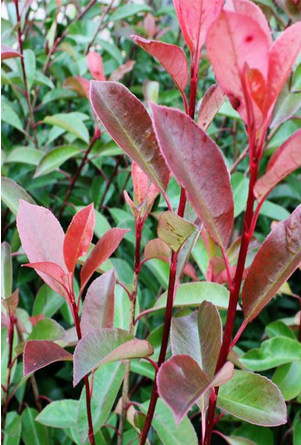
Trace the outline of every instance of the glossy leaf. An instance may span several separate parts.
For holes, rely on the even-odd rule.
[[[68,295],[69,285],[67,280],[67,276],[65,272],[62,267],[55,263],[51,262],[39,262],[35,263],[28,263],[21,266],[26,267],[33,268],[37,272],[50,287],[58,293],[64,298],[68,299]]]
[[[265,426],[276,426],[281,425],[287,422],[286,411],[286,406],[282,396],[277,386],[265,377],[245,371],[235,371],[232,379],[220,388],[217,401],[217,406],[221,409],[229,413],[238,418],[253,424]]]
[[[94,109],[108,132],[115,141],[140,167],[147,175],[151,182],[162,190],[166,189],[169,179],[169,172],[159,149],[153,129],[151,120],[146,110],[141,102],[125,87],[121,84],[113,82],[99,82],[91,81],[91,101]]]
[[[10,245],[6,242],[1,243],[1,298],[3,299],[7,298],[11,295],[12,291],[12,260],[11,253],[12,253]]]
[[[133,161],[131,171],[133,183],[134,193],[134,200],[136,205],[140,206],[146,201],[146,211],[150,210],[153,203],[158,195],[160,191],[154,184],[150,182],[147,176],[141,168]]]
[[[36,418],[36,422],[43,424],[43,425],[55,428],[63,428],[61,429],[70,428],[76,426],[76,414],[78,406],[78,400],[66,399],[64,400],[60,400],[54,401],[47,405],[39,414]]]
[[[275,372],[272,378],[273,382],[277,385],[286,401],[289,401],[295,398],[300,394],[301,390],[301,360],[296,362],[289,363],[278,367]]]
[[[1,44],[1,60],[4,60],[12,58],[21,57],[22,57],[21,53],[15,50],[7,45],[3,44]]]
[[[101,264],[105,262],[113,253],[117,248],[125,235],[128,231],[128,229],[113,228],[106,232],[104,236],[99,240],[89,256],[81,270],[80,276],[81,280],[81,290],[84,287],[93,274]]]
[[[211,235],[219,245],[225,247],[229,241],[233,225],[233,201],[228,171],[220,151],[216,145],[197,125],[193,120],[178,110],[152,104],[152,110],[155,129],[162,152],[170,169],[181,186],[185,187],[189,199],[195,211]]]
[[[39,161],[34,177],[39,177],[48,174],[57,169],[65,162],[69,159],[79,154],[80,151],[79,148],[72,146],[61,146],[53,149],[46,153]]]
[[[203,282],[196,282],[194,283],[190,283],[180,284],[177,289],[176,296],[174,302],[174,307],[186,307],[184,306],[192,307],[199,306],[204,301],[209,301],[220,309],[227,309],[229,301],[229,294],[228,290],[224,287],[215,283]],[[166,307],[167,296],[167,292],[164,292],[158,299],[155,304],[153,308],[155,310],[161,309]]]
[[[191,356],[194,359],[209,378],[213,378],[220,350],[222,339],[222,326],[220,316],[218,311],[214,305],[208,301],[204,301],[200,306],[199,310],[187,316],[181,317],[175,317],[172,319],[171,334],[171,344],[173,355],[184,354]]]
[[[285,337],[273,337],[273,338],[263,342],[260,348],[251,350],[249,351],[240,358],[241,362],[249,369],[255,371],[262,371],[274,368],[284,364],[297,361],[301,361],[301,344],[296,340]]]
[[[72,360],[72,354],[65,350],[55,343],[48,341],[40,341],[32,340],[27,342],[26,342],[24,350],[24,377],[52,363],[60,361],[68,360]]]
[[[41,159],[44,155],[42,151],[26,146],[24,147],[19,147],[12,150],[5,159],[5,163],[20,163],[34,165],[38,165]]]
[[[78,212],[73,218],[67,230],[64,240],[63,250],[65,262],[67,267],[70,272],[74,271],[78,259],[86,254],[90,247],[93,236],[95,221],[94,205],[92,203]]]
[[[114,320],[114,301],[115,283],[116,281],[114,271],[111,270],[94,280],[88,289],[82,308],[81,325],[82,333],[84,334],[96,328],[112,328]]]
[[[274,153],[270,160],[265,174],[259,179],[255,185],[254,192],[259,202],[262,202],[278,183],[295,170],[301,167],[301,152],[300,148],[301,144],[301,130],[298,130]]]
[[[219,111],[224,102],[226,97],[221,88],[217,85],[212,85],[206,92],[202,100],[201,105],[199,111],[197,122],[198,126],[204,131],[206,131],[212,122],[215,116]]]
[[[242,292],[243,308],[245,319],[248,323],[254,319],[269,302],[274,296],[280,288],[288,279],[299,265],[301,261],[301,204],[287,220],[281,221],[265,240],[255,257],[247,275]]]
[[[153,354],[153,347],[145,340],[141,340],[135,339],[126,331],[119,329],[113,329],[105,328],[103,329],[95,329],[87,333],[79,342],[75,349],[74,356],[74,377],[73,382],[75,387],[83,377],[93,370],[106,363],[122,360],[129,359],[146,357]]]
[[[31,204],[35,204],[35,202],[31,196],[18,184],[14,181],[5,177],[1,177],[1,198],[2,200],[12,212],[16,216],[18,211],[19,205],[19,201],[22,200],[27,202]]]
[[[53,214],[46,208],[30,204],[21,200],[17,217],[17,226],[22,245],[28,258],[31,263],[50,262],[57,264],[67,273],[63,255],[64,232],[60,224]],[[42,279],[54,290],[61,294],[62,290],[61,286],[55,281],[42,272],[38,272]]]
[[[174,4],[183,36],[190,50],[195,57],[197,66],[198,65],[202,48],[205,42],[207,32],[210,26],[218,16],[222,8],[223,4],[223,0],[205,0],[201,1],[197,0],[174,0]]]
[[[170,248],[161,239],[157,238],[154,239],[149,241],[145,247],[144,254],[145,259],[150,260],[148,259],[156,258],[161,259],[167,261],[169,257],[170,252]]]
[[[83,141],[88,144],[89,142],[89,133],[85,125],[75,114],[71,113],[66,114],[62,113],[50,116],[46,116],[43,121],[46,124],[59,127],[72,134]]]
[[[32,408],[26,407],[22,412],[21,416],[22,424],[22,440],[25,445],[42,445],[40,444],[50,445],[50,441],[47,429],[42,425],[36,422],[36,418],[38,414],[36,410]]]
[[[132,36],[132,39],[142,48],[149,54],[156,58],[160,63],[166,70],[170,75],[181,92],[184,93],[188,80],[188,67],[186,57],[182,49],[175,45],[165,43],[160,41],[150,40],[150,41],[138,36]]]
[[[164,212],[160,215],[159,222],[157,232],[159,238],[167,244],[170,248],[176,252],[180,249],[185,242],[196,230],[196,226],[188,221],[180,217],[176,214],[172,212],[168,211]]]
[[[103,62],[102,58],[100,54],[96,52],[89,52],[86,57],[88,67],[90,72],[91,72],[92,76],[95,80],[101,81],[105,81],[106,77],[104,71]]]

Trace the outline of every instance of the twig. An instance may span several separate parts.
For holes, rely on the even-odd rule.
[[[96,38],[99,32],[101,31],[102,27],[106,25],[107,24],[103,24],[103,21],[105,17],[111,9],[114,2],[114,0],[111,0],[111,2],[104,10],[100,18],[100,20],[98,26],[93,35],[91,40],[88,45],[86,50],[86,54],[88,53]]]

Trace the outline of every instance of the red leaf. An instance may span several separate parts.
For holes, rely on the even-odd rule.
[[[171,250],[165,242],[158,238],[156,238],[151,240],[146,244],[144,252],[145,259],[147,260],[151,259],[156,258],[160,259],[164,261],[168,261],[170,254]]]
[[[228,243],[231,235],[233,224],[233,200],[228,171],[221,153],[217,146],[193,120],[178,110],[151,104],[154,124],[161,150],[170,169],[181,186],[185,188],[192,206],[208,231],[218,244],[225,247]]]
[[[276,294],[281,287],[298,267],[301,261],[301,204],[297,208],[287,220],[281,221],[265,240],[255,257],[247,275],[242,292],[243,308],[245,319],[248,323],[254,319]]]
[[[222,90],[218,85],[212,85],[206,92],[204,96],[200,108],[197,123],[202,130],[206,131],[223,104],[225,100],[225,95]]]
[[[68,77],[65,81],[63,85],[64,88],[69,89],[74,91],[78,94],[83,97],[87,97],[89,100],[90,92],[90,84],[89,80],[79,76],[75,76],[73,77]]]
[[[62,268],[58,265],[52,262],[39,262],[37,263],[30,263],[22,265],[22,267],[26,267],[33,268],[41,277],[41,273],[49,277],[57,283],[55,289],[49,284],[50,288],[51,287],[57,292],[64,298],[68,299],[68,293],[65,288],[69,289],[68,280],[68,276]],[[58,287],[59,284],[59,289]]]
[[[128,60],[125,64],[120,65],[116,70],[111,73],[109,80],[112,81],[120,81],[125,75],[126,74],[132,71],[136,62],[132,60]]]
[[[166,70],[170,75],[174,81],[181,92],[184,93],[188,80],[188,67],[186,57],[182,49],[177,46],[153,40],[149,41],[141,37],[133,35],[132,39],[149,54],[156,58],[160,63]]]
[[[268,56],[270,37],[268,33],[260,25],[255,19],[245,14],[235,12],[223,11],[218,18],[209,29],[206,42],[208,55],[214,70],[217,81],[227,95],[234,109],[238,111],[245,123],[248,123],[247,105],[244,97],[249,96],[245,83],[246,75],[245,71],[246,65],[251,73],[252,87],[254,91],[256,86],[255,81],[260,79],[259,85],[262,91],[262,83],[267,81],[268,73]],[[263,123],[263,115],[257,104],[253,100],[252,105],[252,109],[257,127]],[[254,76],[256,72],[260,72],[261,76]]]
[[[64,253],[65,262],[67,267],[70,272],[74,271],[78,258],[85,255],[88,251],[90,247],[93,236],[95,221],[94,205],[90,203],[90,205],[77,212],[73,218],[68,228],[65,236],[63,249]]]
[[[96,328],[112,328],[114,319],[114,299],[115,283],[116,281],[114,271],[110,270],[92,282],[88,290],[83,305],[82,310],[81,323],[82,333],[84,334]]]
[[[51,212],[46,208],[30,204],[20,199],[19,210],[17,216],[17,226],[22,245],[28,258],[30,263],[51,262],[59,266],[67,273],[67,269],[64,260],[63,254],[64,232],[59,222]],[[38,273],[41,277],[52,289],[61,294],[62,290],[60,285],[46,274],[39,271]]]
[[[207,32],[210,26],[214,21],[220,12],[223,5],[223,0],[174,0],[174,4],[182,32],[187,45],[192,53],[195,55],[196,63],[198,65],[202,48],[205,42]]]
[[[21,53],[12,49],[12,48],[4,44],[2,44],[1,47],[1,60],[9,59],[11,58],[22,57]]]
[[[81,280],[81,288],[82,290],[92,275],[100,265],[108,259],[118,247],[121,241],[129,229],[124,229],[114,228],[109,230],[108,230],[98,242],[92,251],[81,270],[80,276]]]
[[[55,343],[48,341],[37,341],[34,340],[26,342],[24,352],[24,377],[52,363],[65,360],[72,360],[72,354],[65,350]]]
[[[271,115],[273,108],[280,93],[283,88],[286,81],[301,50],[301,23],[299,22],[287,28],[273,44],[270,50],[269,55],[268,89],[265,107],[266,111]]]
[[[108,132],[115,141],[125,152],[129,156],[134,160],[147,175],[151,182],[162,190],[166,190],[169,179],[169,172],[159,149],[153,129],[151,120],[144,106],[126,87],[119,83],[111,82],[99,82],[91,81],[91,101],[95,111]]]
[[[106,80],[105,73],[104,75],[104,70],[102,58],[100,54],[95,52],[89,52],[86,57],[88,67],[92,75],[92,76],[95,80],[104,81]]]
[[[147,210],[149,210],[160,192],[160,191],[154,184],[150,182],[147,176],[141,168],[133,161],[131,170],[134,190],[135,204],[139,205],[143,203],[146,197],[147,206]]]
[[[278,183],[282,181],[286,177],[295,170],[301,167],[301,129],[297,131],[274,153],[269,162],[266,173],[259,179],[255,185],[254,192],[259,202],[262,202]]]
[[[15,314],[17,306],[18,306],[19,302],[19,291],[17,288],[9,297],[5,299],[1,299],[1,301],[3,305],[6,309],[8,314],[11,316]]]

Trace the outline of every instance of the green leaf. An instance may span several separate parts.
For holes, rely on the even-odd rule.
[[[50,116],[46,116],[43,121],[46,125],[47,124],[59,127],[70,133],[75,135],[78,138],[82,140],[88,144],[89,142],[89,133],[84,123],[76,116],[72,113],[65,114],[61,113],[62,114],[58,114]]]
[[[182,444],[196,445],[198,444],[198,440],[194,429],[190,421],[187,416],[177,426],[172,412],[164,402],[160,399],[158,399],[156,407],[156,411],[153,420],[152,424],[158,435],[163,444],[164,445],[184,445]],[[139,407],[143,413],[147,414],[148,406],[148,402],[145,402]]]
[[[11,151],[5,159],[4,163],[21,163],[33,165],[38,165],[38,164],[40,160],[43,156],[43,151],[28,147],[19,147]]]
[[[235,371],[234,375],[231,380],[220,387],[217,402],[217,406],[221,409],[229,413],[238,418],[257,425],[266,426],[276,426],[281,425],[287,422],[286,411],[286,406],[282,396],[277,386],[265,377],[245,371]]]
[[[3,445],[19,445],[21,436],[21,417],[18,413],[14,411],[11,411],[7,413],[5,426],[5,434],[4,438]]]
[[[65,330],[54,320],[46,318],[41,320],[34,326],[32,331],[26,340],[46,340],[53,341],[58,340],[63,338],[65,334]]]
[[[23,127],[23,125],[18,115],[17,114],[9,104],[7,100],[1,100],[1,116],[2,122],[4,122],[17,129],[22,132],[24,132]]]
[[[126,331],[119,329],[104,328],[102,329],[96,329],[87,333],[78,343],[75,349],[74,356],[74,377],[73,382],[75,387],[82,378],[94,369],[106,363],[128,359],[148,357],[153,354],[153,347],[145,340],[140,340],[136,339]]]
[[[278,320],[273,322],[266,326],[266,330],[267,334],[270,338],[280,336],[296,339],[295,335],[294,334],[290,328],[283,322]]]
[[[29,194],[18,184],[11,179],[2,176],[1,181],[1,198],[2,200],[12,212],[15,216],[17,214],[19,205],[19,200],[23,200],[31,204],[36,204]]]
[[[285,364],[277,368],[272,378],[273,382],[278,386],[285,400],[289,401],[295,398],[300,394],[301,390],[301,361]]]
[[[75,156],[80,152],[79,148],[72,146],[65,145],[63,146],[57,147],[51,150],[42,157],[38,165],[34,176],[35,178],[50,173],[58,168],[66,161],[71,158]]]
[[[160,215],[158,227],[158,237],[167,244],[170,248],[176,252],[180,249],[185,242],[196,230],[196,226],[193,224],[180,217],[172,212],[168,211],[164,212]]]
[[[26,73],[28,90],[30,91],[34,81],[35,77],[36,65],[36,61],[35,54],[32,50],[28,49],[27,49],[23,51],[24,56],[24,60],[25,68]]]
[[[274,337],[263,342],[260,348],[251,350],[249,351],[240,358],[241,362],[249,369],[256,371],[261,371],[274,368],[283,364],[290,363],[296,361],[301,360],[301,343],[295,340],[285,337]]]
[[[233,432],[233,435],[242,437],[246,437],[248,439],[252,440],[257,445],[274,445],[274,439],[272,431],[268,428],[261,427],[254,425],[243,423],[242,426],[237,429]]]
[[[182,284],[178,286],[174,303],[174,307],[186,307],[184,306],[193,307],[199,306],[204,301],[208,301],[216,306],[221,309],[227,309],[229,301],[229,293],[227,289],[219,284],[206,282],[195,282]],[[164,292],[158,299],[154,305],[153,310],[161,309],[166,307],[167,297],[167,292]]]
[[[288,83],[286,84],[279,97],[276,104],[273,114],[273,118],[270,127],[272,128],[276,127],[282,123],[290,118],[293,114],[297,112],[301,105],[301,92],[290,92]]]
[[[42,314],[44,314],[46,318],[51,318],[63,305],[64,301],[59,295],[48,286],[44,284],[39,290],[34,301],[32,316],[36,316]]]
[[[231,185],[233,190],[234,208],[234,217],[238,216],[245,210],[248,194],[249,180],[242,173],[238,172],[235,172],[231,177]]]
[[[60,100],[67,100],[72,99],[76,97],[76,93],[70,90],[62,88],[56,88],[46,93],[42,100],[42,102],[44,105],[53,101]]]
[[[274,220],[279,221],[281,221],[289,217],[290,213],[283,207],[268,200],[266,200],[262,206],[260,211],[260,215],[262,215]]]
[[[76,414],[78,407],[78,400],[64,399],[66,400],[54,401],[46,406],[42,411],[36,418],[36,421],[42,424],[50,427],[59,428],[70,428],[76,426]]]
[[[293,425],[293,445],[299,445],[301,442],[301,414],[299,413],[298,413],[295,418]]]
[[[128,17],[132,17],[141,12],[152,12],[152,8],[150,6],[141,4],[135,4],[131,3],[131,4],[124,5],[117,8],[114,12],[109,18],[109,21],[117,21]]]
[[[10,245],[6,242],[1,243],[1,259],[2,257],[1,264],[1,298],[4,299],[9,298],[12,293],[12,264],[11,249]]]
[[[97,433],[102,426],[107,420],[114,404],[123,380],[125,369],[125,364],[122,362],[115,362],[111,363],[108,363],[97,370],[94,375],[93,392],[91,402],[91,406],[94,432]],[[76,417],[76,423],[81,437],[84,443],[88,438],[87,432],[88,428],[86,405],[86,399],[85,388],[83,388],[79,402]]]
[[[47,429],[42,425],[36,422],[36,418],[38,413],[35,409],[31,408],[26,408],[22,413],[21,417],[22,423],[22,439],[26,445],[50,445]]]

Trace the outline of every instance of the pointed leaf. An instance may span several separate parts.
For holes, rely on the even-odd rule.
[[[1,198],[2,200],[12,212],[16,216],[18,211],[19,205],[19,201],[22,200],[27,202],[31,204],[35,204],[35,202],[31,196],[18,184],[14,181],[5,177],[1,177]]]
[[[36,418],[36,421],[44,425],[55,428],[60,428],[65,429],[67,428],[76,427],[76,414],[78,406],[78,400],[66,399],[64,400],[60,400],[54,401],[47,405],[39,414]]]
[[[301,130],[298,130],[274,153],[269,162],[266,173],[259,179],[255,185],[254,192],[259,202],[262,202],[278,183],[295,170],[301,167]]]
[[[170,211],[166,211],[161,214],[159,220],[158,228],[157,230],[159,238],[167,244],[170,248],[176,252],[180,249],[185,242],[196,230],[196,226],[188,221],[180,217],[176,214]]]
[[[92,275],[102,263],[106,261],[113,253],[117,248],[125,235],[129,230],[125,229],[114,228],[109,230],[108,230],[98,242],[92,251],[81,270],[80,276],[81,280],[81,289],[84,287]]]
[[[50,116],[46,116],[43,121],[46,124],[59,127],[70,133],[74,135],[88,144],[89,142],[89,133],[87,128],[81,119],[80,119],[73,113],[61,113]]]
[[[79,342],[75,349],[74,356],[74,376],[73,383],[75,387],[81,379],[91,371],[106,363],[128,359],[147,357],[153,353],[153,347],[145,340],[134,339],[133,336],[126,331],[119,329],[113,329],[106,328],[102,329],[96,329],[87,333]]]
[[[82,333],[84,334],[96,328],[112,328],[114,319],[114,299],[115,285],[116,281],[114,271],[111,270],[94,280],[88,289],[82,308],[81,325]]]
[[[4,299],[1,301],[3,305],[6,309],[7,310],[7,314],[11,316],[15,314],[17,308],[19,303],[19,291],[20,290],[16,289],[13,294],[11,294],[8,298]]]
[[[65,350],[55,343],[48,341],[40,341],[32,340],[27,342],[26,341],[24,352],[24,377],[52,363],[59,361],[68,360],[72,360],[72,354]]]
[[[225,247],[228,243],[231,235],[233,224],[233,200],[228,171],[220,151],[216,145],[197,125],[193,120],[178,110],[151,104],[155,129],[161,149],[167,163],[180,185],[184,187],[194,209],[206,228],[219,245]]]
[[[143,104],[125,87],[121,84],[113,82],[99,82],[91,81],[91,101],[95,111],[105,127],[115,141],[140,167],[147,175],[151,182],[162,190],[166,190],[169,179],[169,172],[159,149],[153,129],[151,120]]]
[[[293,339],[285,337],[277,336],[261,343],[261,348],[250,350],[239,359],[248,369],[255,371],[262,371],[274,368],[284,364],[297,361],[301,361],[301,343]]]
[[[205,42],[207,32],[210,26],[218,16],[222,8],[223,4],[223,0],[174,0],[174,4],[184,39],[191,52],[195,55],[196,63],[198,65],[202,48]]]
[[[175,45],[164,43],[159,41],[151,40],[150,41],[138,36],[133,35],[132,38],[135,42],[149,54],[156,58],[160,63],[166,70],[170,75],[181,92],[184,93],[188,80],[188,67],[186,57],[182,49]]]
[[[70,272],[74,271],[78,259],[86,254],[90,247],[93,236],[95,221],[94,205],[92,203],[78,212],[73,218],[68,228],[65,236],[63,249],[65,262],[67,267]]]
[[[83,97],[85,97],[89,99],[90,89],[90,82],[89,80],[79,76],[76,76],[72,77],[67,77],[63,85],[64,88],[69,89],[74,91],[79,95]]]
[[[39,262],[37,263],[30,263],[22,265],[22,267],[26,267],[33,268],[44,280],[51,288],[57,292],[64,298],[68,299],[68,294],[66,288],[68,286],[67,279],[66,281],[67,276],[64,270],[60,266],[55,263],[51,262]],[[48,282],[42,277],[47,276]]]
[[[7,298],[11,295],[12,291],[12,266],[11,247],[7,242],[3,242],[1,245],[1,260],[2,258],[1,265],[1,298],[3,299]]]
[[[212,122],[216,114],[217,114],[224,102],[226,97],[221,88],[217,85],[212,85],[206,92],[201,103],[197,121],[198,126],[204,131],[206,131]]]
[[[151,240],[146,244],[144,252],[144,256],[147,260],[155,258],[161,259],[167,261],[168,261],[169,256],[170,252],[170,248],[160,239],[158,238],[154,238],[156,239]]]
[[[110,76],[109,80],[117,82],[123,79],[126,74],[132,71],[134,67],[136,62],[133,60],[128,60],[126,63],[121,65],[114,71],[112,73]],[[106,80],[104,79],[97,79],[100,80]]]
[[[251,322],[269,302],[297,268],[301,261],[301,204],[297,208],[287,220],[281,221],[265,240],[255,257],[247,275],[242,292],[243,308],[246,322]]]
[[[141,205],[146,199],[147,211],[150,210],[153,203],[158,195],[160,191],[154,184],[150,182],[147,176],[141,168],[133,161],[131,171],[133,183],[135,205]]]
[[[34,177],[39,177],[48,174],[57,169],[65,162],[69,159],[79,154],[80,152],[79,148],[72,146],[63,145],[63,146],[57,147],[47,152],[40,160],[37,166]]]
[[[28,258],[31,263],[46,262],[51,262],[57,264],[67,273],[63,255],[64,232],[59,222],[51,212],[45,208],[30,204],[21,200],[17,217],[17,227],[22,245]],[[61,294],[61,286],[55,281],[42,272],[38,272],[42,279],[54,290]]]
[[[265,377],[245,371],[235,371],[232,379],[220,388],[217,401],[217,406],[221,409],[229,413],[238,418],[253,424],[265,426],[276,426],[281,425],[287,422],[286,411],[286,406],[283,398],[277,386]]]
[[[1,44],[1,60],[9,59],[11,58],[22,57],[21,53],[4,44]]]
[[[86,57],[88,67],[90,72],[91,72],[92,76],[95,80],[101,81],[105,81],[106,79],[104,72],[104,70],[102,58],[100,54],[95,52],[89,52]]]

